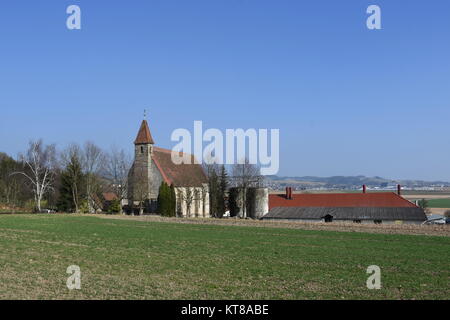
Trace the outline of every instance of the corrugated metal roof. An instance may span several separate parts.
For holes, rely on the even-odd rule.
[[[405,220],[424,221],[426,220],[426,216],[423,210],[417,207],[274,207],[262,219],[321,219],[327,215],[331,215],[334,219],[353,220]]]
[[[269,209],[277,207],[378,207],[406,207],[417,208],[417,206],[393,192],[379,192],[375,193],[329,193],[307,194],[293,194],[291,199],[286,199],[285,194],[273,194],[269,196]]]

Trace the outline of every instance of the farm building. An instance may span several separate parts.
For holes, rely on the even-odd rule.
[[[286,194],[273,194],[269,196],[269,212],[261,218],[265,220],[294,220],[312,222],[333,222],[376,223],[393,224],[391,223],[419,224],[426,220],[425,212],[419,207],[400,196],[400,185],[397,193],[387,192],[367,193],[365,186],[362,193],[296,194],[292,194],[292,189],[287,187]]]

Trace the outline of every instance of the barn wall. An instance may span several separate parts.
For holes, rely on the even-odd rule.
[[[273,221],[294,222],[305,222],[316,223],[325,222],[321,219],[282,219],[264,218],[263,216],[263,220],[268,221]],[[397,224],[414,225],[422,224],[423,222],[424,221],[404,220],[382,220],[382,224],[389,225]],[[332,223],[354,223],[353,220],[342,220],[334,219]],[[362,219],[361,224],[375,224],[373,220],[363,220]]]

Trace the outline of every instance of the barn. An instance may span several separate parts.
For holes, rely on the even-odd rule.
[[[286,194],[273,194],[269,195],[269,212],[261,218],[264,220],[281,220],[315,222],[343,222],[389,224],[419,224],[426,220],[425,212],[419,207],[402,197],[400,193],[402,187],[398,186],[398,192],[379,192],[367,193],[364,185],[363,187],[363,193],[339,193],[293,194],[291,188],[286,188]]]

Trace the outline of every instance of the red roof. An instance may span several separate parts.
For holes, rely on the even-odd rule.
[[[309,194],[293,194],[291,200],[286,199],[285,194],[273,194],[269,195],[269,210],[276,207],[417,207],[417,206],[393,192],[388,192],[384,193],[331,193]]]
[[[118,198],[117,194],[116,194],[112,192],[105,192],[107,193],[103,193],[103,196],[106,201],[110,201],[117,200]]]
[[[169,184],[174,184],[174,186],[185,187],[191,186],[199,187],[208,182],[207,178],[203,169],[193,155],[191,155],[191,164],[174,164],[171,157],[172,152],[171,150],[155,147],[153,149],[153,154],[152,158],[162,175],[165,182]]]
[[[140,127],[138,134],[134,143],[137,144],[154,144],[149,128],[149,127],[146,120],[143,120]]]

